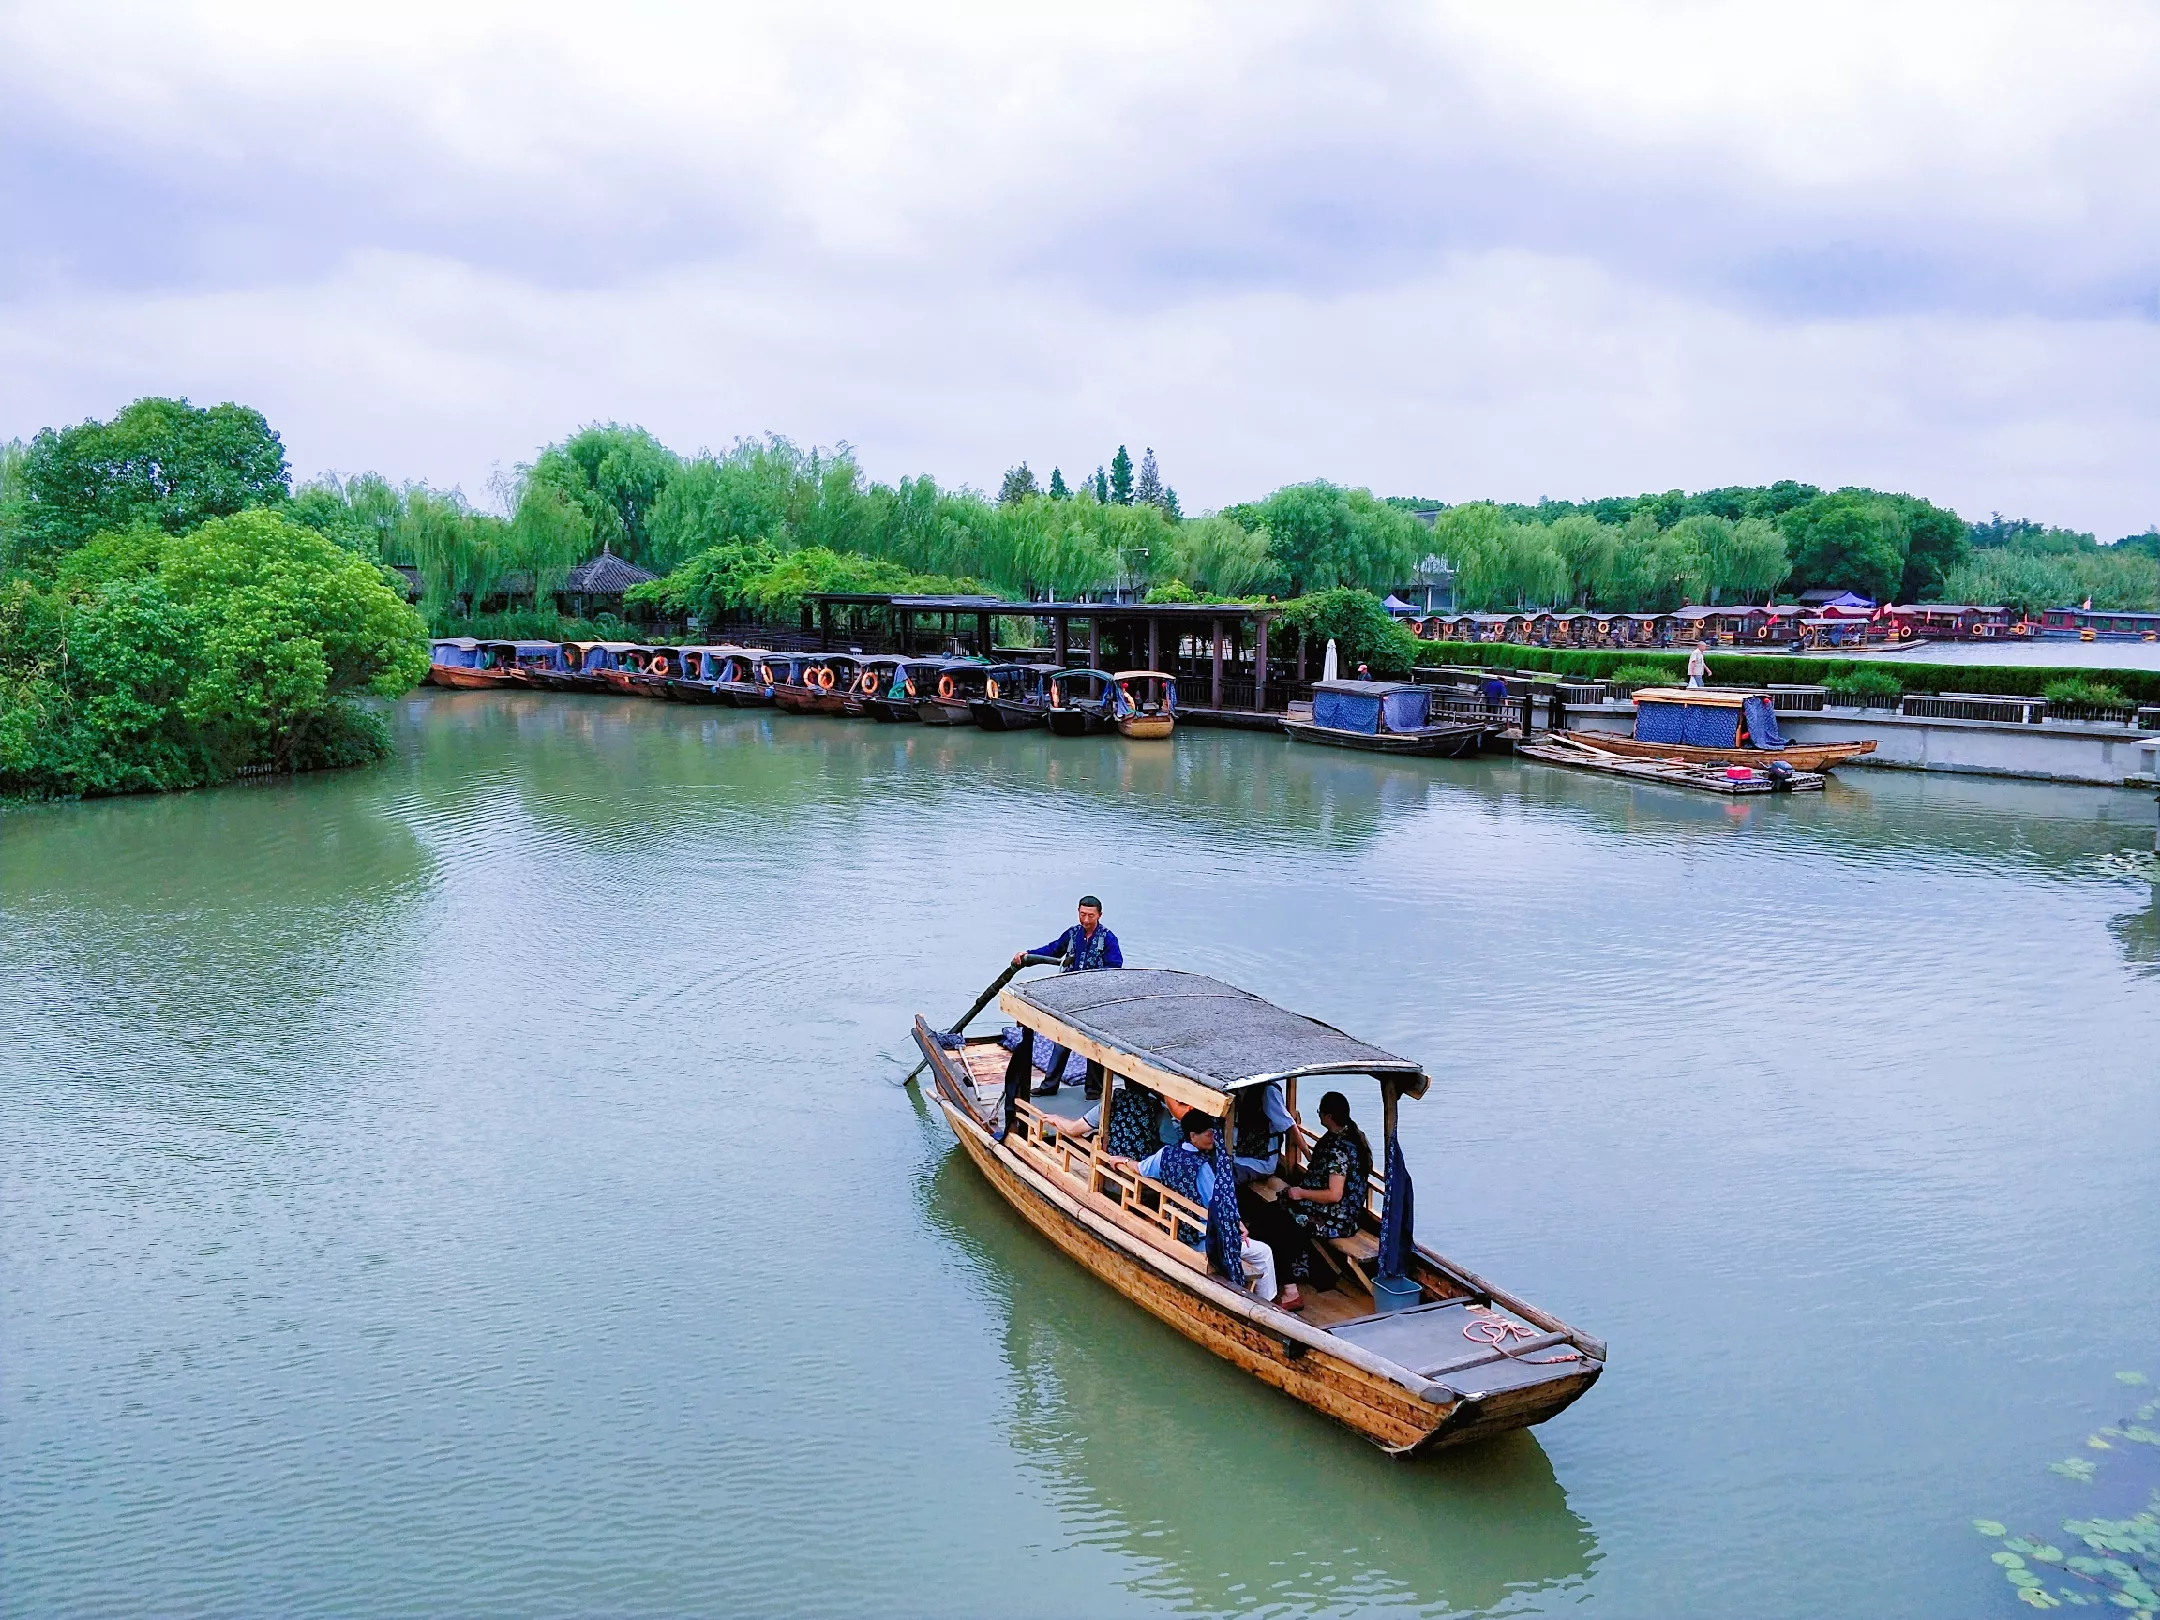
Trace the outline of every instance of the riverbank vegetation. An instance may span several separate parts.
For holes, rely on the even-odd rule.
[[[380,736],[354,698],[403,688],[423,672],[426,633],[573,638],[628,634],[628,621],[690,629],[735,621],[791,623],[812,591],[1076,598],[1114,590],[1161,601],[1276,601],[1281,631],[1334,639],[1349,662],[1403,675],[1422,659],[1485,656],[1417,642],[1380,607],[1381,593],[1449,587],[1462,608],[1664,610],[1822,588],[1910,600],[1949,597],[2035,609],[2090,598],[2097,607],[2160,607],[2160,533],[2100,547],[2091,536],[1998,517],[1974,526],[1917,495],[1783,483],[1533,505],[1420,502],[1312,479],[1199,516],[1186,516],[1150,448],[1136,465],[1125,446],[1073,482],[1016,464],[993,496],[923,476],[873,481],[846,447],[805,449],[774,435],[684,457],[636,426],[591,425],[490,482],[484,505],[420,483],[327,475],[294,491],[280,439],[255,410],[146,398],[115,415],[0,447],[0,793],[92,793],[212,782],[253,766],[293,768],[379,752]],[[656,577],[597,605],[563,590],[574,569],[605,550]],[[1031,621],[1014,615],[1000,633],[1023,641]],[[1507,648],[1509,661],[1534,666],[1532,649]]]
[[[207,785],[258,767],[286,771],[360,762],[388,752],[387,729],[357,698],[405,692],[426,672],[425,627],[383,568],[292,516],[282,446],[258,414],[232,405],[197,411],[183,401],[142,400],[109,422],[42,434],[7,457],[0,495],[0,797],[106,794]]]

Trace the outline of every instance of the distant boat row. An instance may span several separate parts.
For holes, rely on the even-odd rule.
[[[790,713],[1011,731],[1041,725],[1063,737],[1112,731],[1141,740],[1171,736],[1177,717],[1176,682],[1169,674],[1151,670],[1114,671],[967,658],[784,652],[730,645],[661,647],[622,642],[485,641],[454,637],[433,642],[429,681],[454,688],[529,687],[740,707],[773,706]],[[1526,734],[1510,726],[1495,702],[1458,701],[1422,683],[1324,680],[1276,723],[1294,741],[1389,754],[1460,757],[1494,745],[1545,763],[1728,795],[1820,789],[1821,774],[1875,749],[1872,739],[1798,744],[1783,735],[1770,694],[1736,689],[1652,688],[1636,693],[1633,734],[1564,730]]]
[[[488,641],[446,637],[432,642],[429,683],[452,688],[528,687],[739,707],[773,706],[790,713],[1015,730],[1042,725],[1061,737],[1111,732],[1139,740],[1170,736],[1176,724],[1175,678],[1154,670],[1105,671],[943,657],[783,652],[734,645],[654,646],[623,642]]]

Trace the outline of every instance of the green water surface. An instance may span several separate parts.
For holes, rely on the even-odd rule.
[[[2114,1369],[2160,1363],[2160,934],[2153,886],[2110,857],[2152,845],[2150,795],[1850,771],[1822,796],[1725,803],[1508,761],[1398,762],[1198,729],[1159,745],[895,727],[604,699],[447,692],[397,705],[398,758],[370,771],[185,795],[8,812],[0,829],[0,1603],[6,1615],[776,1615],[1245,1613],[1976,1614],[2009,1602],[1972,1519],[2063,1516],[2047,1461],[2100,1421]],[[1207,970],[1428,1063],[1436,1085],[1403,1115],[1422,1238],[1611,1342],[1604,1382],[1551,1425],[1489,1445],[1402,1464],[1212,1360],[1081,1274],[998,1203],[900,1076],[912,1014],[953,1017],[1014,950],[1052,936],[1084,888],[1101,893],[1130,962]]]

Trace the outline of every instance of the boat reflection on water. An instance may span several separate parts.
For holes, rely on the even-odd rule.
[[[1009,1388],[985,1387],[982,1398],[1009,1401],[1013,1449],[1035,1469],[1082,1542],[1137,1560],[1134,1593],[1186,1609],[1304,1613],[1349,1607],[1477,1613],[1583,1583],[1598,1559],[1594,1533],[1572,1510],[1539,1441],[1527,1432],[1407,1462],[1392,1459],[1293,1400],[1261,1387],[1103,1288],[1029,1229],[953,1148],[924,1181],[924,1210],[944,1241],[954,1245],[1004,1321]]]

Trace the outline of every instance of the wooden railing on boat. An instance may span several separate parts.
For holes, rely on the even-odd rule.
[[[1037,1170],[1058,1180],[1069,1192],[1089,1196],[1091,1205],[1125,1229],[1195,1270],[1207,1271],[1206,1256],[1184,1239],[1204,1237],[1208,1211],[1159,1183],[1140,1176],[1132,1163],[1093,1151],[1089,1141],[1070,1138],[1058,1130],[1054,1119],[1024,1099],[1013,1104],[1016,1119],[1005,1140],[1006,1146]]]

